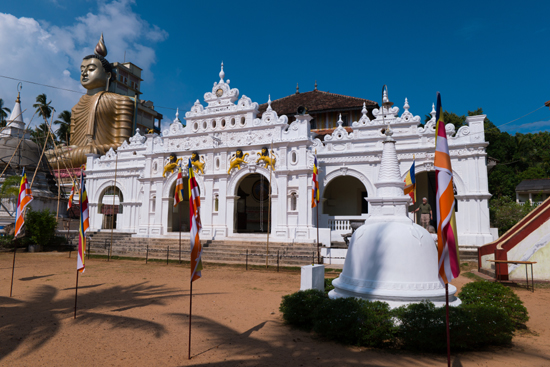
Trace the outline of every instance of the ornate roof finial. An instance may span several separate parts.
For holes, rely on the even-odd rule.
[[[435,108],[435,106],[432,102],[432,110],[430,114],[431,114],[432,118],[435,118],[436,113]]]
[[[224,69],[223,71],[223,67],[224,65],[222,60],[221,66],[221,70],[219,74],[220,79],[220,83],[221,81],[222,83],[225,76]]]
[[[20,99],[20,92],[22,88],[22,84],[20,81],[17,86],[18,94],[16,101],[16,103],[20,103],[21,102]]]
[[[408,103],[408,99],[406,98],[405,97],[405,102],[404,107],[405,111],[409,111],[408,110],[410,107]]]
[[[339,120],[337,121],[339,129],[341,127],[342,127],[343,124],[341,112],[339,115]]]
[[[268,106],[266,110],[267,111],[272,111],[271,102],[270,95],[268,95],[268,100],[267,104],[268,102]]]
[[[94,53],[99,56],[106,57],[108,53],[104,40],[103,34],[102,32],[100,39],[97,44],[94,50]]]
[[[315,80],[314,90],[317,90],[317,81]]]
[[[366,107],[366,103],[364,101],[363,106],[362,111],[361,111],[363,115],[366,115],[368,111],[367,111]]]
[[[175,115],[176,117],[174,120],[174,122],[181,122],[179,118],[179,109],[178,107]]]
[[[299,94],[299,87],[298,82],[296,88],[296,93],[294,94]]]

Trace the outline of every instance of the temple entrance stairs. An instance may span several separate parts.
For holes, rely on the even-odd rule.
[[[152,238],[132,237],[132,233],[113,232],[112,256],[135,257],[164,260],[168,259],[173,260],[179,260],[179,240],[171,238]],[[247,242],[239,241],[214,241],[202,241],[203,249],[203,261],[208,262],[234,264],[246,264],[248,251],[248,265],[265,265],[266,253],[266,242],[254,241]],[[279,257],[279,265],[284,266],[301,266],[311,264],[313,260],[317,264],[317,252],[314,244],[302,243],[291,244],[274,242],[269,244],[269,253],[268,262],[270,266],[277,266],[277,253]],[[111,232],[89,232],[91,253],[107,255],[111,244]],[[181,239],[181,261],[189,261],[190,243],[188,239]]]

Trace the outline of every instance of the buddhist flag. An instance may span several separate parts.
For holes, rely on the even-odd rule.
[[[320,199],[319,187],[318,176],[318,166],[316,153],[315,152],[313,170],[312,191],[312,208],[316,207]]]
[[[175,192],[174,199],[174,207],[176,207],[184,198],[184,189],[182,173],[181,166],[179,166],[178,169],[178,174],[176,182]]]
[[[199,232],[201,228],[200,211],[200,195],[199,190],[193,171],[191,160],[189,159],[188,167],[189,175],[188,187],[189,189],[189,199],[190,221],[190,235],[191,257],[191,283],[201,277],[202,263],[201,257],[202,255],[202,248],[199,237]]]
[[[26,206],[33,200],[32,192],[29,186],[26,175],[25,171],[23,168],[19,191],[15,219],[16,217],[15,226],[15,231],[14,238],[20,233],[25,221],[24,218],[24,214]]]
[[[437,218],[438,252],[438,256],[439,278],[443,284],[447,284],[460,274],[458,246],[455,216],[455,202],[453,186],[453,176],[446,133],[440,94],[437,92],[436,127],[436,146],[434,163],[436,175],[436,196]]]
[[[416,190],[415,169],[415,161],[413,157],[413,162],[410,169],[407,174],[404,181],[405,182],[404,193],[406,196],[407,194],[412,198],[413,204],[416,202]]]
[[[73,204],[73,198],[75,190],[75,183],[73,180],[73,183],[69,197],[68,201],[68,205],[67,210],[70,210]]]
[[[80,212],[79,235],[79,240],[77,262],[77,270],[80,272],[84,272],[85,268],[84,262],[86,249],[86,233],[89,227],[89,223],[88,200],[83,176],[83,172],[81,169],[80,196],[79,195],[80,208]]]

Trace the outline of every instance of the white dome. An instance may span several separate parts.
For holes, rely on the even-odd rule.
[[[364,225],[358,228],[351,239],[343,271],[339,277],[333,281],[335,289],[329,293],[330,298],[349,297],[357,297],[370,300],[378,300],[388,302],[392,308],[411,303],[427,300],[434,302],[438,306],[445,304],[445,289],[438,277],[438,258],[436,246],[430,234],[422,227],[410,221],[381,221],[374,218],[369,218]],[[452,305],[460,305],[460,300],[455,297],[456,287],[449,285],[449,300]]]

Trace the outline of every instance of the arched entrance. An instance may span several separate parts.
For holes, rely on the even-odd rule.
[[[115,186],[110,186],[102,191],[99,199],[98,212],[103,215],[101,229],[117,229],[117,218],[118,214],[122,214],[123,195],[119,188]]]
[[[189,209],[189,202],[188,179],[184,177],[183,182],[184,189],[183,192],[183,201],[179,203],[175,208],[174,205],[174,198],[175,192],[176,182],[173,183],[170,189],[170,195],[168,213],[168,221],[169,225],[168,230],[170,232],[190,232]]]
[[[364,198],[368,197],[367,190],[361,181],[355,177],[351,176],[340,176],[331,180],[325,188],[323,194],[324,201],[323,206],[323,214],[334,216],[345,216],[360,215],[364,213],[368,213],[368,203]]]
[[[433,217],[429,224],[435,228],[437,227],[436,218],[436,180],[435,171],[424,171],[416,174],[416,203],[413,209],[411,206],[411,210],[416,209],[421,202],[422,204],[422,200],[425,196],[432,209]],[[417,212],[416,223],[420,224],[420,212]],[[455,197],[455,212],[459,211],[458,210],[458,202]],[[457,194],[456,186],[453,181],[454,193],[456,196]]]
[[[235,215],[235,224],[234,233],[267,233],[268,229],[268,218],[270,218],[269,192],[270,188],[269,180],[259,173],[246,175],[239,183],[236,190],[236,195],[239,197],[236,202]]]

